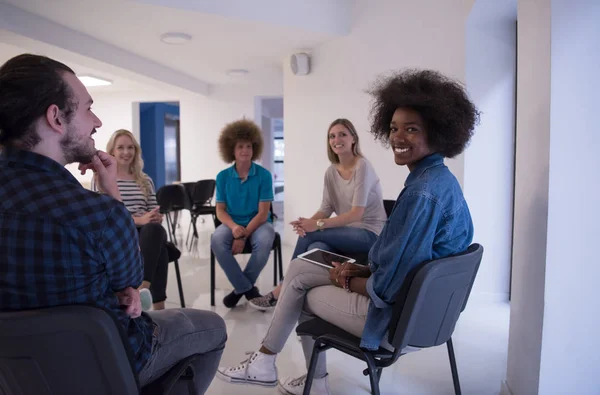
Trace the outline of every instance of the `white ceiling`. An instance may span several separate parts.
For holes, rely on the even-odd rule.
[[[71,57],[62,55],[58,49],[53,48],[50,52],[55,53],[54,59],[65,63],[74,70],[77,75],[85,75],[100,76],[112,82],[112,86],[94,87],[87,88],[91,92],[108,92],[112,93],[136,91],[141,92],[148,90],[148,85],[142,81],[137,81],[133,78],[129,78],[121,73],[112,71],[108,65],[102,65],[98,62],[92,62],[91,64],[85,65],[73,61]],[[0,65],[13,57],[23,53],[23,46],[12,45],[1,42],[6,36],[7,35],[0,35]],[[28,50],[28,52],[41,53],[48,53],[48,50],[44,50],[34,51]]]
[[[283,59],[298,49],[310,49],[350,31],[344,24],[353,0],[307,0],[303,2],[278,0],[172,0],[167,1],[155,0],[0,0],[0,11],[5,3],[5,14],[12,10],[20,19],[18,24],[5,19],[5,29],[21,35],[26,35],[42,23],[48,25],[39,31],[37,37],[30,37],[77,52],[77,45],[85,47],[84,54],[118,67],[127,68],[127,63],[135,64],[141,73],[143,61],[148,65],[148,76],[155,78],[165,77],[172,72],[188,79],[179,83],[180,87],[198,87],[197,91],[202,91],[205,86],[223,84],[266,83],[275,79],[281,79]],[[159,36],[168,31],[184,32],[194,37],[189,44],[177,46],[163,44]],[[226,70],[233,68],[249,69],[250,73],[244,78],[233,78],[226,75]],[[247,7],[253,3],[260,7]],[[0,14],[0,30],[3,21]],[[93,53],[95,44],[99,50]],[[52,40],[52,31],[56,37]]]

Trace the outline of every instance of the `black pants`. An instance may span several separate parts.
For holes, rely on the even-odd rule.
[[[153,303],[162,302],[166,300],[166,292],[168,272],[168,254],[166,246],[167,240],[167,235],[165,230],[160,223],[149,223],[141,227],[138,227],[140,248],[144,261],[144,280],[151,283],[150,288],[153,298]]]

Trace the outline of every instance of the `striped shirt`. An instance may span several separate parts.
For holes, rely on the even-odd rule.
[[[141,216],[152,210],[158,206],[156,197],[154,184],[149,176],[145,175],[146,179],[149,183],[151,188],[150,194],[146,197],[141,187],[133,180],[117,180],[118,187],[121,195],[122,201],[132,216]],[[98,189],[94,179],[92,180],[91,187],[92,191],[98,192]]]

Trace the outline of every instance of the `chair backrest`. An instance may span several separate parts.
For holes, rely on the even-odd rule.
[[[385,211],[388,218],[391,216],[394,206],[396,202],[395,200],[390,200],[384,199],[383,202]]]
[[[104,394],[125,395],[138,394],[139,390],[134,372],[124,344],[124,331],[119,330],[116,322],[109,313],[99,308],[81,305],[73,305],[26,311],[0,313],[0,394],[23,395],[83,394],[96,395]]]
[[[184,188],[187,196],[185,209],[190,210],[192,209],[192,198],[194,190],[194,185],[195,187],[196,182],[185,182],[181,184],[185,187]]]
[[[389,343],[399,350],[408,345],[419,347],[431,347],[445,343],[450,339],[460,314],[465,308],[471,290],[482,258],[483,248],[480,244],[473,244],[463,253],[453,256],[426,262],[419,265],[410,272],[397,298],[389,328]]]
[[[166,185],[159,188],[156,194],[157,201],[160,207],[160,213],[166,213],[183,210],[188,204],[188,195],[183,184],[172,184],[170,185]]]
[[[207,179],[205,180],[201,180],[195,183],[191,191],[192,204],[196,206],[201,206],[210,205],[214,194],[216,185],[216,181],[212,179]]]

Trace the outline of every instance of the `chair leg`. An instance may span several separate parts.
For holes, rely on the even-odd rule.
[[[282,282],[284,277],[282,259],[282,250],[281,245],[276,249],[276,253],[278,256],[279,276],[279,282]]]
[[[166,218],[167,226],[168,241],[172,242],[171,224],[170,217],[169,213],[168,212],[164,214],[165,218]]]
[[[273,270],[274,268],[273,275],[273,286],[276,287],[277,285],[277,277],[278,267],[277,254],[274,250],[273,255],[273,263],[274,265]]]
[[[311,389],[318,360],[319,355],[321,351],[320,345],[321,345],[320,341],[317,339],[313,347],[310,363],[308,371],[304,388],[303,395],[310,395],[310,391]]]
[[[188,227],[188,232],[187,232],[185,245],[188,246],[189,241],[190,237],[191,229],[191,221],[190,224]]]
[[[176,246],[178,245],[175,233],[175,226],[171,218],[170,213],[166,213],[167,227],[169,231],[169,241],[173,242]]]
[[[193,232],[191,237],[191,241],[187,252],[191,252],[192,249],[194,245],[194,241],[198,240],[199,237],[198,234],[196,226],[197,216],[192,216],[190,224],[191,229],[192,227]]]
[[[381,369],[376,367],[374,359],[371,355],[365,355],[367,364],[367,369],[370,381],[372,395],[380,395],[379,381]]]
[[[176,276],[177,280],[179,293],[181,306],[182,308],[186,308],[185,303],[183,290],[181,278],[179,264],[178,265],[178,260],[174,260],[174,264],[176,272]]]
[[[211,306],[215,306],[215,256],[211,248],[210,257],[210,283],[211,283],[210,287],[211,297],[210,295],[211,301]]]
[[[451,337],[447,342],[448,353],[449,357],[452,374],[453,382],[456,395],[461,395],[461,391],[458,373],[457,368],[452,340]]]

